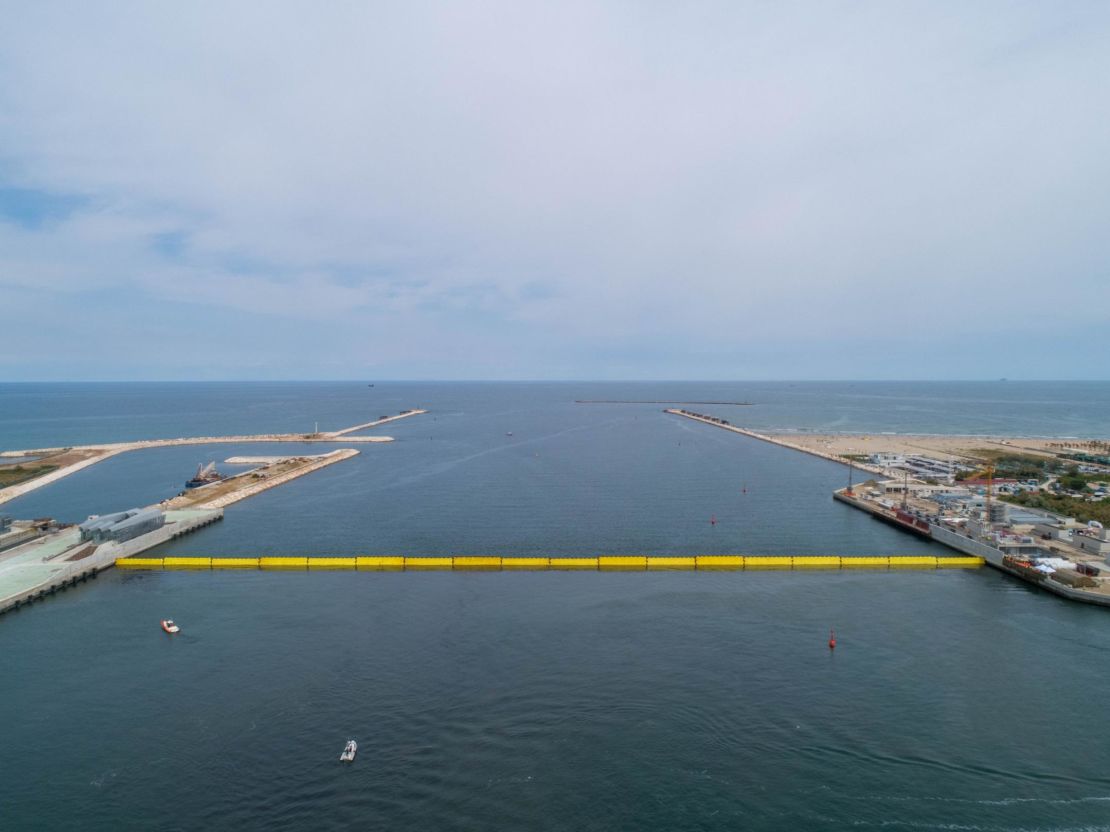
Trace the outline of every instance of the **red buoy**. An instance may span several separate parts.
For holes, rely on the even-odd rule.
[[[831,650],[835,649],[836,645],[836,640],[834,631],[830,629],[830,634],[828,644],[829,649]]]

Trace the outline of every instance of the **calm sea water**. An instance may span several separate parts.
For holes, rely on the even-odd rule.
[[[105,573],[96,581],[0,621],[0,829],[572,829],[684,830],[872,828],[1059,830],[1110,828],[1110,729],[1101,708],[1110,698],[1108,613],[1046,596],[988,570],[892,573]],[[166,436],[336,428],[416,405],[432,412],[379,430],[399,440],[232,507],[223,522],[163,548],[163,554],[486,554],[915,553],[935,550],[830,500],[844,468],[660,413],[662,405],[574,405],[578,398],[747,400],[752,408],[701,407],[760,429],[1110,435],[1110,384],[496,384],[0,385],[0,447],[15,448]],[[3,507],[16,516],[52,514],[68,520],[172,495],[200,461],[290,449],[249,445],[175,448],[122,455]],[[349,735],[361,742],[357,763],[342,767],[336,757]],[[171,640],[156,628],[165,615],[178,619],[185,631]],[[834,655],[824,645],[831,626],[841,642]]]

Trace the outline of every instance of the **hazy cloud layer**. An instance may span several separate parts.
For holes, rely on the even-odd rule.
[[[10,337],[0,342],[0,377],[691,377],[1107,377],[1104,342],[1110,311],[1110,96],[1110,8],[1098,3],[457,3],[91,3],[0,3],[0,301]]]

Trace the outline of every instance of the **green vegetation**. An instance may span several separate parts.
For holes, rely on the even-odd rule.
[[[1060,476],[1058,480],[1059,485],[1062,489],[1074,491],[1082,491],[1086,489],[1087,485],[1087,480],[1083,475],[1078,473],[1078,471],[1072,470]]]
[[[1036,479],[1040,480],[1052,475],[1079,475],[1074,462],[1029,454],[991,449],[975,449],[972,453],[990,462],[995,468],[994,474],[995,478],[1008,478],[1022,480]],[[956,477],[960,479],[978,479],[986,476],[985,468]]]
[[[1083,499],[1041,492],[1025,492],[1014,495],[1000,495],[1001,499],[1009,503],[1048,510],[1061,515],[1075,518],[1080,521],[1098,520],[1104,524],[1110,524],[1110,498],[1095,502],[1091,502]]]
[[[6,487],[28,481],[56,470],[58,466],[50,465],[41,465],[33,466],[16,465],[11,467],[0,467],[0,487]]]

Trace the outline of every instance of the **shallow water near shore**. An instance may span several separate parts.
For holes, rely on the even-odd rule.
[[[1110,620],[1105,611],[1067,603],[987,570],[778,573],[413,573],[113,572],[0,620],[2,740],[0,800],[4,828],[99,829],[823,829],[898,827],[1049,830],[1110,828],[1110,728],[1098,716],[1109,695]],[[114,397],[113,390],[4,385],[0,445],[10,448],[180,435],[338,428],[410,406],[432,412],[376,430],[398,440],[229,508],[225,520],[153,554],[886,554],[945,553],[830,500],[846,473],[844,467],[661,413],[662,405],[574,405],[575,398],[682,398],[755,400],[753,408],[718,408],[727,419],[753,427],[774,385],[379,385],[200,385],[191,400],[178,385]],[[16,516],[56,515],[66,520],[171,495],[201,460],[289,452],[290,446],[225,446],[125,453],[1,508]],[[869,414],[854,390],[817,387],[796,407],[786,392],[773,406],[804,426],[968,432],[999,396],[995,385],[931,397],[910,387],[869,388],[882,404]],[[983,432],[1043,434],[1053,422],[1064,432],[1107,436],[1109,385],[1077,387],[1037,413],[1004,406]],[[901,410],[891,400],[944,401],[947,424],[930,424],[928,403]],[[1062,396],[1007,382],[1013,401],[1055,401]],[[338,763],[344,741],[353,735],[361,748],[353,766]],[[184,629],[171,639],[156,624],[167,615]],[[837,629],[837,651],[826,647],[829,627]]]

